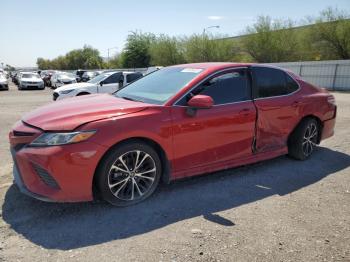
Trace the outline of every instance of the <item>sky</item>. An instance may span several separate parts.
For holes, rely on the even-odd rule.
[[[283,18],[289,18],[299,21],[308,16],[316,16],[322,10],[330,6],[350,12],[350,0],[296,0],[292,1],[272,0],[251,0],[247,1],[229,0],[142,0],[125,1],[111,0],[29,0],[0,0],[0,63],[9,64],[13,66],[35,66],[38,56],[51,59],[64,54],[73,49],[81,48],[86,44],[98,49],[102,56],[106,57],[109,47],[111,55],[121,51],[125,43],[126,38],[129,33],[136,30],[158,34],[167,34],[173,36],[189,35],[195,33],[202,33],[204,28],[217,25],[221,28],[211,28],[209,32],[234,36],[243,33],[246,27],[253,24],[259,15],[268,15],[274,19]]]

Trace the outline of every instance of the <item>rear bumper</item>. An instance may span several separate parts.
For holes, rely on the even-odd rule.
[[[333,119],[327,120],[323,122],[323,126],[321,140],[327,139],[328,138],[334,135],[334,131],[336,120],[335,116]]]

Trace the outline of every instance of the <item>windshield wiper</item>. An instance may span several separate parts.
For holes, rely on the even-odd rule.
[[[122,96],[119,98],[123,98],[123,99],[137,102],[144,102],[141,100],[139,100],[128,97]]]

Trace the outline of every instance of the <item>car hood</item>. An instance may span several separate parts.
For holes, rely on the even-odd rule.
[[[107,94],[96,94],[94,95],[89,95],[69,98],[57,101],[41,107],[29,113],[22,118],[22,121],[28,124],[39,128],[46,131],[68,131],[73,130],[83,124],[94,121],[123,115],[138,112],[145,109],[151,105],[140,102],[136,102],[114,97],[113,95]]]
[[[95,84],[87,83],[72,83],[74,84],[69,84],[58,88],[54,91],[58,92],[66,90],[76,89],[81,88],[85,88],[97,86]]]
[[[67,77],[60,77],[57,79],[64,81],[70,81],[77,80],[75,78]]]

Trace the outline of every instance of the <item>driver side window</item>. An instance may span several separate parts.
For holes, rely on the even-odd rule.
[[[122,75],[119,73],[115,73],[117,74],[114,74],[110,76],[106,79],[104,80],[104,84],[115,84],[119,83],[119,81]]]
[[[185,99],[186,101],[181,100],[180,103],[182,105],[187,105],[187,102],[194,96],[199,94],[204,95],[210,96],[214,101],[214,105],[218,105],[250,100],[251,94],[249,82],[246,69],[237,69],[224,74],[217,75],[201,84],[188,94]]]

